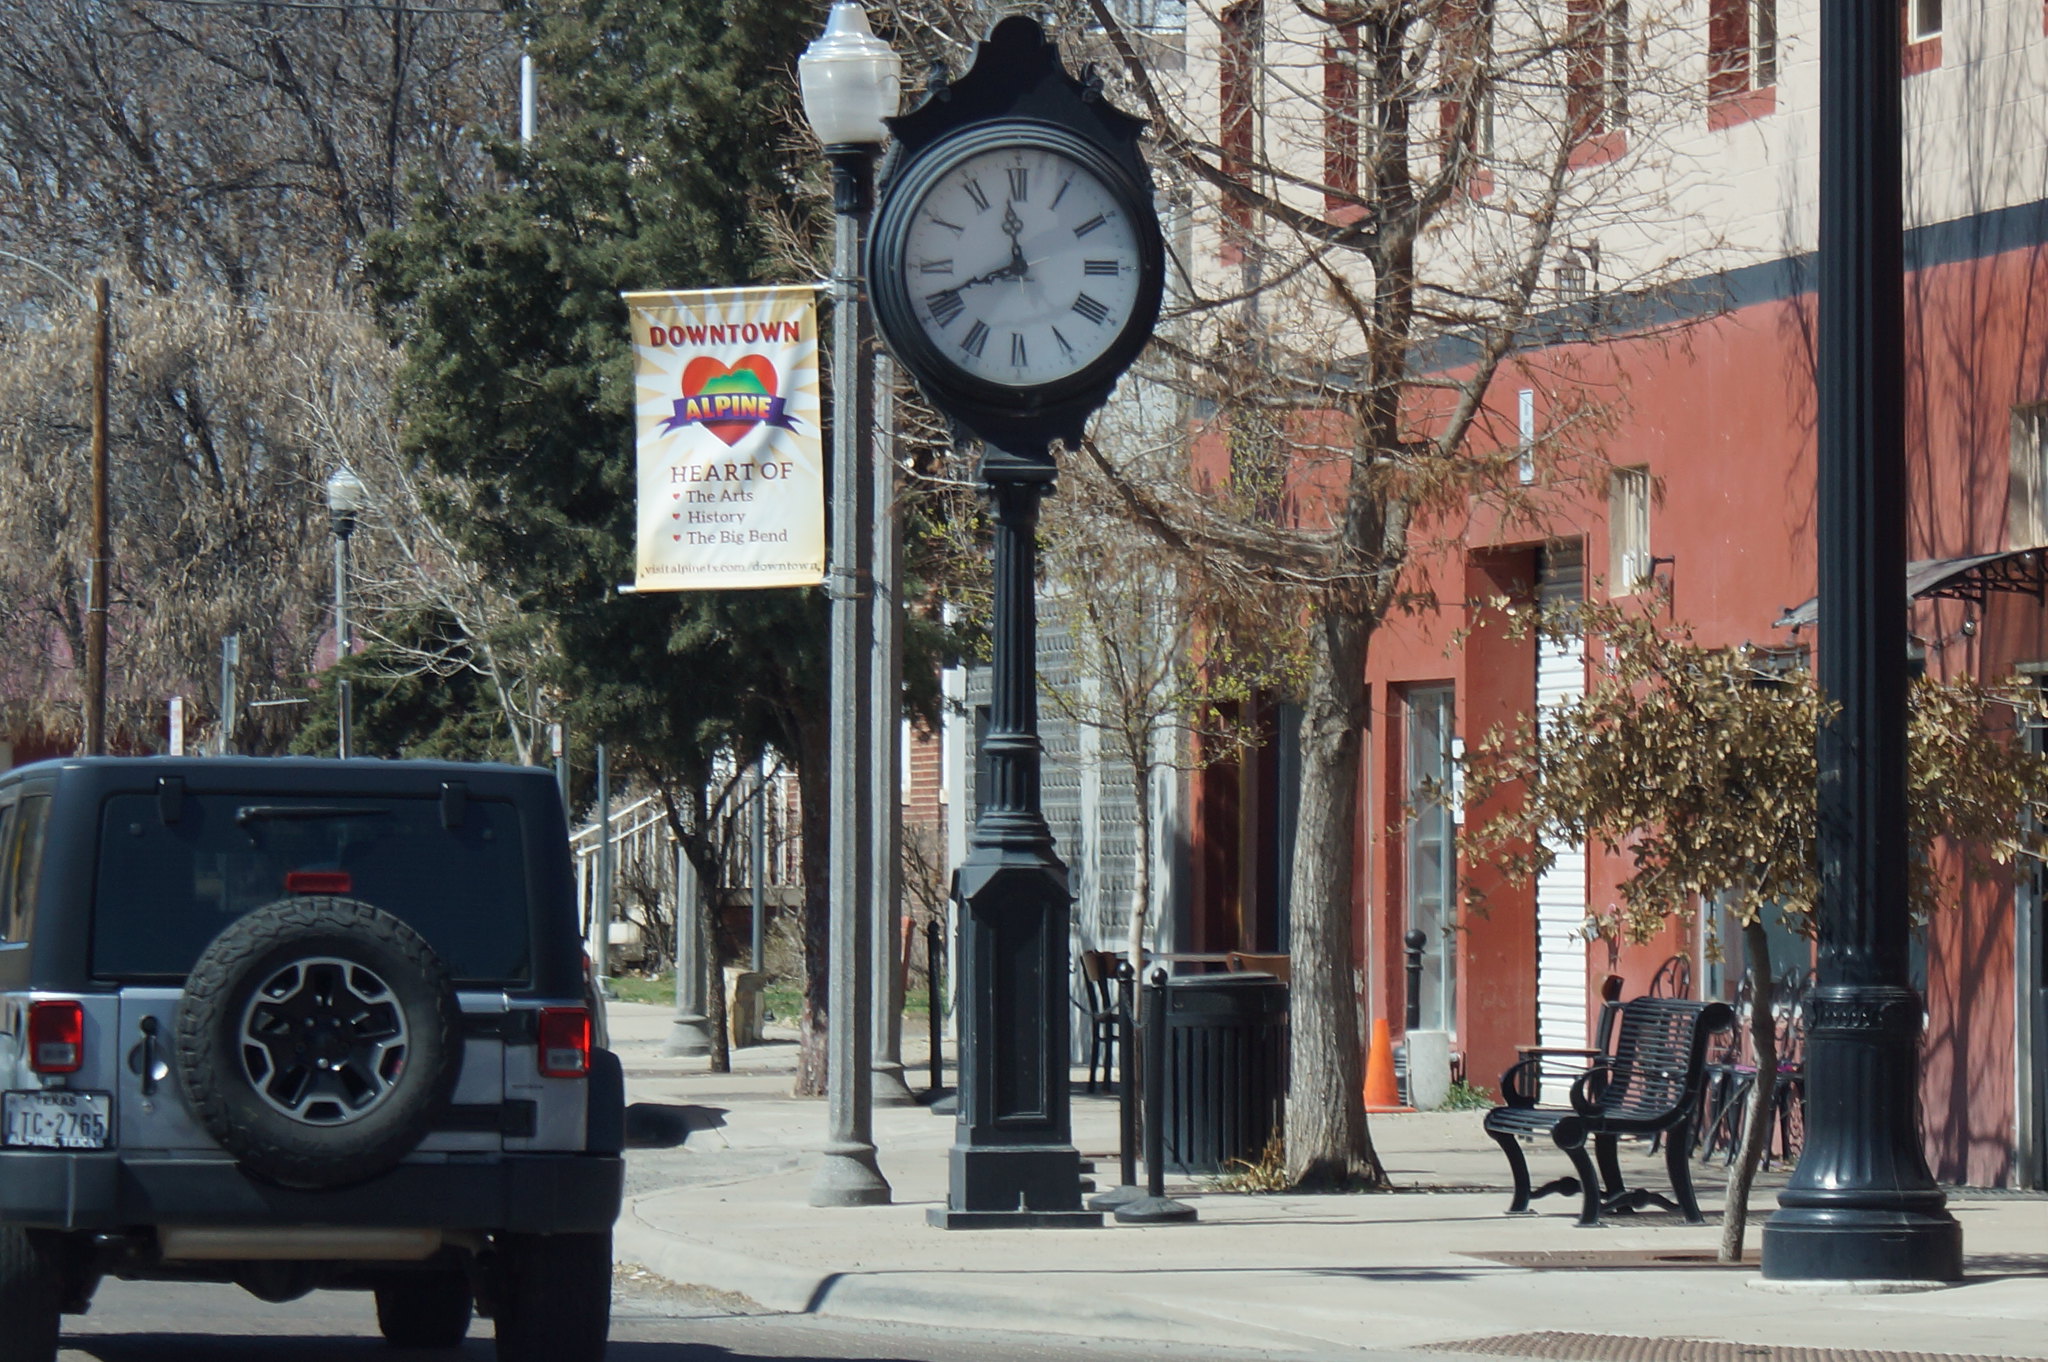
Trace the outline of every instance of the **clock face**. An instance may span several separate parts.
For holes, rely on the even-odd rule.
[[[1114,348],[1139,306],[1142,294],[1140,234],[1120,196],[1098,173],[1054,148],[1026,144],[978,151],[945,169],[911,205],[897,262],[911,315],[945,363],[965,374],[1003,388],[1033,389],[1076,375]]]

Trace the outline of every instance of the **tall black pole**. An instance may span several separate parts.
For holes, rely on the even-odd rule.
[[[1166,1053],[1167,1049],[1167,971],[1156,968],[1145,990],[1145,1018],[1140,1041],[1145,1069],[1142,1125],[1147,1180],[1144,1194],[1115,1207],[1118,1223],[1143,1224],[1191,1223],[1198,1217],[1195,1208],[1165,1196]]]
[[[990,447],[983,455],[982,479],[994,513],[994,616],[990,723],[982,746],[988,787],[957,882],[964,912],[956,972],[960,1031],[958,1116],[946,1205],[928,1211],[930,1224],[955,1230],[1015,1226],[1099,1227],[1102,1213],[1082,1210],[1080,1160],[1071,1138],[1069,1075],[1070,1035],[1068,941],[1071,901],[1067,878],[1042,811],[1035,664],[1036,528],[1041,500],[1052,490],[1054,471],[1049,460],[1021,458]]]
[[[1137,1038],[1136,1009],[1137,972],[1128,960],[1119,963],[1116,970],[1117,1022],[1115,1053],[1118,1065],[1119,1135],[1120,1178],[1116,1187],[1090,1198],[1086,1204],[1090,1210],[1113,1211],[1147,1195],[1136,1183],[1140,1133],[1139,1096],[1136,1077]]]
[[[1961,1277],[1961,1234],[1928,1170],[1917,1127],[1921,1004],[1908,979],[1906,760],[1905,508],[1900,23],[1896,6],[1861,0],[1822,0],[1818,342],[1818,681],[1839,712],[1821,731],[1818,748],[1819,968],[1807,1002],[1808,1133],[1800,1161],[1763,1233],[1763,1276],[1786,1280],[1953,1281]]]

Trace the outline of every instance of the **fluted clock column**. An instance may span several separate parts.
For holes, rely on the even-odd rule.
[[[1070,1014],[1067,947],[1071,904],[1066,868],[1055,853],[1041,803],[1041,754],[1036,705],[1036,530],[1041,499],[1052,491],[1053,468],[1044,460],[1017,459],[990,448],[984,457],[981,475],[994,512],[994,623],[990,720],[982,750],[987,786],[958,883],[963,910],[959,967],[960,1078],[955,1142],[950,1152],[948,1205],[928,1211],[931,1224],[956,1229],[1007,1226],[1099,1226],[1102,1213],[1082,1210],[1080,1160],[1071,1138],[1069,1083]]]

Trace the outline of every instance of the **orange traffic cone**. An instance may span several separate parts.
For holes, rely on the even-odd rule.
[[[1364,1089],[1365,1110],[1374,1113],[1398,1113],[1411,1112],[1415,1109],[1400,1102],[1388,1022],[1382,1018],[1374,1021],[1370,1046],[1368,1052]]]

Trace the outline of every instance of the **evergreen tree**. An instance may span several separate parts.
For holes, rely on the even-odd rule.
[[[527,33],[545,96],[539,133],[530,145],[492,144],[501,187],[458,198],[437,182],[420,186],[411,223],[377,243],[369,267],[390,329],[406,350],[399,395],[408,454],[457,479],[465,492],[429,509],[473,556],[494,568],[553,629],[557,652],[555,682],[576,728],[612,744],[621,761],[676,796],[704,785],[715,753],[730,746],[744,759],[770,742],[797,764],[804,792],[807,974],[803,1090],[823,1087],[826,607],[821,591],[691,592],[620,596],[615,587],[632,576],[634,526],[633,367],[620,291],[761,283],[796,271],[777,265],[775,242],[814,209],[799,176],[817,158],[796,133],[794,60],[817,17],[801,0],[544,1],[510,6]]]

